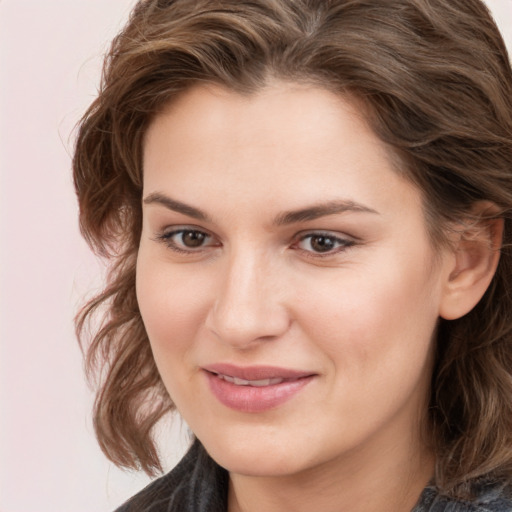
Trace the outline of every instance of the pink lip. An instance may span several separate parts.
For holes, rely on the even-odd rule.
[[[311,381],[317,375],[307,372],[277,367],[265,366],[239,367],[231,364],[213,364],[203,368],[209,384],[210,389],[216,398],[224,405],[232,409],[244,412],[261,412],[275,408],[289,400]],[[261,387],[246,385],[237,385],[220,378],[218,374],[251,381],[280,378],[286,380],[282,382]]]

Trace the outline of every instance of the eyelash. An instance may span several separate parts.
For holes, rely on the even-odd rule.
[[[308,257],[313,258],[324,258],[331,257],[344,251],[357,244],[354,240],[337,236],[329,232],[316,231],[297,235],[290,247],[300,251]],[[210,247],[217,247],[222,244],[219,243],[198,246],[197,249],[191,248],[185,248],[184,244],[178,245],[173,239],[178,235],[192,234],[204,236],[204,240],[213,239],[213,236],[202,230],[190,228],[180,228],[171,231],[163,232],[156,237],[156,240],[163,243],[174,252],[186,255],[198,254]],[[310,241],[315,238],[322,238],[330,241],[335,246],[331,249],[323,253],[305,249],[299,246],[304,242],[309,239]]]
[[[308,257],[317,258],[324,258],[331,257],[345,251],[356,244],[354,240],[337,236],[329,232],[316,231],[300,235],[296,241],[292,244],[292,248],[296,248],[302,252]],[[323,253],[309,250],[299,247],[300,244],[309,239],[310,241],[315,238],[321,238],[329,240],[335,245],[335,247]]]
[[[210,247],[210,245],[206,246],[202,245],[196,249],[190,248],[183,248],[187,246],[180,247],[173,239],[176,235],[183,235],[188,233],[193,234],[199,234],[204,236],[206,241],[208,239],[213,239],[213,237],[204,231],[202,230],[190,228],[180,228],[173,231],[163,232],[156,236],[157,240],[165,244],[169,248],[174,251],[178,253],[185,254],[195,254],[199,253],[203,251],[205,247]],[[220,245],[217,244],[212,246],[214,247]]]

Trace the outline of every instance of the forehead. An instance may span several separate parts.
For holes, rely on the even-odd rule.
[[[372,153],[364,155],[367,159],[371,157],[390,159],[391,149],[374,135],[366,122],[363,105],[354,98],[335,94],[323,88],[303,84],[275,81],[256,93],[244,95],[217,85],[196,86],[187,90],[167,104],[151,123],[145,138],[144,153],[145,168],[149,166],[158,142],[175,151],[174,156],[198,157],[203,149],[207,149],[211,158],[217,156],[213,149],[230,149],[222,154],[226,159],[238,147],[243,148],[245,153],[264,150],[268,153],[273,151],[274,156],[293,158],[298,155],[332,154],[341,143],[352,148],[352,152],[364,151],[372,145]],[[188,144],[196,147],[193,155],[188,152]]]
[[[307,203],[343,198],[363,203],[376,200],[396,202],[396,194],[402,194],[405,190],[419,198],[419,191],[396,172],[395,161],[390,156],[390,149],[371,131],[358,102],[312,85],[277,82],[252,95],[242,95],[218,86],[193,87],[167,106],[150,125],[145,141],[144,154],[144,193],[172,191],[188,202],[197,200],[210,205],[216,201],[238,203],[241,197],[261,206],[281,205],[285,208],[295,208]]]

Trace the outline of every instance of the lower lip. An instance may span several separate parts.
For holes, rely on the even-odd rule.
[[[255,413],[273,409],[283,404],[289,400],[301,390],[305,386],[312,381],[314,375],[272,385],[260,387],[235,385],[209,372],[206,372],[210,388],[215,397],[224,405],[237,411]]]

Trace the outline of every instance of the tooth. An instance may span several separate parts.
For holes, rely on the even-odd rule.
[[[249,385],[257,387],[261,387],[266,386],[278,384],[284,381],[284,379],[282,378],[268,378],[270,379],[266,379],[249,381]]]
[[[249,384],[252,386],[259,387],[268,386],[270,383],[271,379],[263,379],[261,380],[253,380],[249,381]]]
[[[274,378],[255,380],[248,380],[236,377],[228,376],[230,375],[217,374],[218,377],[230,383],[234,383],[235,385],[261,387],[278,384],[285,380],[282,378]]]

